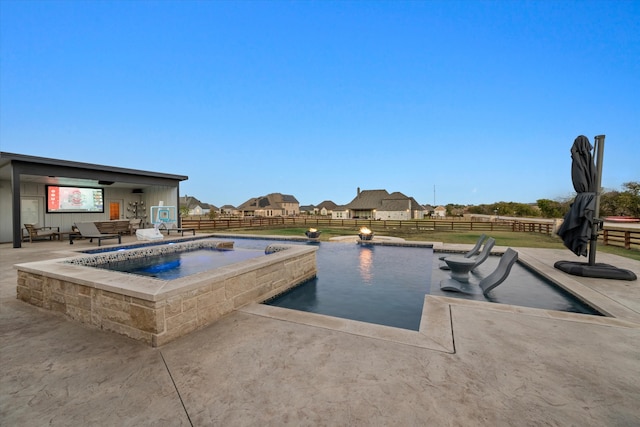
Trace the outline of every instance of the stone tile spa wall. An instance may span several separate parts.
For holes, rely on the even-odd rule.
[[[299,245],[279,245],[277,252],[178,279],[166,281],[130,274],[94,268],[90,265],[118,260],[152,256],[170,251],[195,249],[205,247],[215,247],[222,242],[201,241],[195,242],[150,248],[80,257],[19,264],[14,267],[18,270],[17,296],[20,300],[42,308],[62,313],[74,320],[139,340],[156,347],[217,321],[221,317],[249,303],[264,301],[316,276],[316,247]]]

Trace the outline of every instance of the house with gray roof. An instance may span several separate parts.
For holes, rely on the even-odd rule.
[[[213,205],[201,202],[201,201],[194,197],[185,195],[184,197],[179,197],[179,204],[180,208],[188,208],[188,216],[196,216],[209,215],[211,211],[218,213],[218,208]]]
[[[252,198],[238,206],[238,210],[242,216],[260,216],[265,217],[288,216],[300,215],[300,206],[298,201],[293,195],[286,195],[279,193],[272,193],[265,196],[256,197]]]
[[[409,197],[399,192],[389,193],[385,190],[365,190],[361,191],[358,187],[357,196],[348,204],[343,206],[337,207],[333,211],[332,218],[337,219],[342,219],[359,218],[381,220],[399,220],[424,219],[424,208],[413,197]]]
[[[316,206],[314,205],[301,205],[300,208],[300,213],[304,215],[316,215],[318,214],[318,210]]]
[[[328,200],[326,200],[322,202],[316,207],[317,211],[317,214],[324,216],[331,215],[336,208],[338,208],[338,205],[332,201]]]
[[[232,205],[228,204],[224,205],[220,208],[220,214],[223,216],[230,217],[237,216],[241,215],[237,208]]]
[[[339,206],[337,204],[329,200],[325,200],[318,205],[312,205],[300,206],[300,212],[308,215],[312,215],[331,216],[334,209],[335,209]]]
[[[422,205],[425,212],[425,216],[434,216],[434,214],[435,210],[433,206],[429,204]]]

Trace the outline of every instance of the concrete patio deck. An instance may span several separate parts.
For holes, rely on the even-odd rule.
[[[400,330],[253,304],[225,317],[221,321],[157,349],[122,336],[94,329],[17,300],[14,264],[63,257],[76,250],[98,246],[80,239],[71,246],[67,242],[45,241],[23,244],[23,248],[13,249],[10,244],[0,244],[0,425],[78,425],[123,426],[162,425],[227,426],[280,425],[373,426],[377,425],[524,426],[530,425],[629,426],[640,423],[640,283],[584,278],[568,275],[552,268],[554,261],[578,259],[567,250],[517,249],[524,260],[587,296],[614,317],[598,317],[428,296],[428,311],[434,315],[424,337]],[[598,252],[598,261],[628,269],[640,276],[640,262]],[[436,245],[436,249],[466,249],[462,246]],[[123,244],[136,238],[124,237]]]

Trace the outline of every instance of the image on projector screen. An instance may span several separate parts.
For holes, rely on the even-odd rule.
[[[65,187],[49,186],[47,192],[48,196],[47,205],[47,212],[104,212],[103,199],[103,190],[99,188]]]

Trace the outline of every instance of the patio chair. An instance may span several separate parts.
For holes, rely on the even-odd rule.
[[[494,288],[504,282],[518,258],[518,252],[510,248],[508,248],[502,256],[495,270],[479,282],[479,286],[485,296]],[[451,291],[469,294],[478,294],[470,283],[465,283],[452,279],[445,279],[440,282],[440,289],[446,291]]]
[[[35,239],[43,239],[47,238],[50,240],[52,240],[54,236],[57,237],[59,232],[59,227],[41,226],[37,223],[32,224],[23,224],[27,233],[23,238],[31,242]]]
[[[468,258],[475,260],[475,263],[471,269],[472,272],[475,269],[487,259],[489,255],[495,244],[495,238],[489,237],[483,247],[481,252],[477,256]],[[449,266],[444,263],[438,267],[443,270],[450,270]],[[459,256],[444,257],[447,258],[467,258],[464,256],[457,255]]]
[[[469,258],[477,254],[486,238],[487,238],[486,234],[481,234],[483,235],[480,235],[474,247],[466,253],[464,255],[465,258]],[[450,255],[444,255],[440,257],[439,256],[439,260],[443,260],[448,256],[452,256]]]
[[[73,239],[79,237],[88,238],[91,243],[95,237],[98,241],[98,246],[100,246],[102,240],[108,239],[112,239],[117,238],[120,245],[121,241],[121,234],[113,234],[101,233],[93,222],[76,222],[75,225],[77,229],[80,236],[76,234],[70,234],[70,244],[73,244]]]

